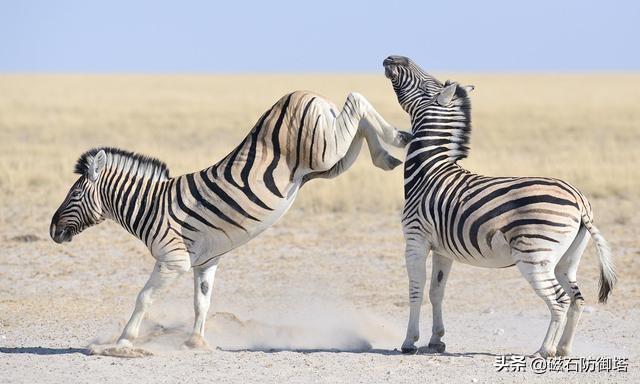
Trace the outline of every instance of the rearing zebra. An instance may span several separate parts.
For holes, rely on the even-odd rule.
[[[50,233],[55,242],[70,241],[73,236],[107,218],[114,220],[145,243],[157,261],[148,281],[137,297],[135,308],[118,341],[119,345],[130,346],[138,334],[142,318],[159,291],[170,285],[178,275],[194,268],[195,318],[193,332],[186,345],[194,348],[207,345],[203,339],[206,315],[209,308],[214,276],[220,256],[248,241],[270,226],[287,211],[303,183],[314,178],[333,178],[348,169],[358,157],[364,138],[368,144],[374,165],[387,171],[402,163],[389,155],[379,141],[403,148],[410,138],[410,134],[396,130],[383,119],[363,96],[351,92],[340,113],[333,104],[310,92],[298,91],[285,96],[259,118],[257,123],[243,142],[219,163],[198,172],[170,178],[167,167],[161,161],[113,148],[93,149],[82,155],[76,165],[75,172],[81,174],[52,218]]]
[[[585,196],[565,181],[547,178],[513,177],[487,177],[471,173],[458,165],[457,161],[467,156],[471,123],[470,102],[466,93],[474,88],[447,82],[443,84],[425,72],[406,57],[392,56],[384,60],[385,74],[390,79],[401,106],[411,117],[414,138],[410,142],[405,163],[405,203],[402,221],[406,244],[405,258],[410,282],[410,315],[406,337],[402,347],[402,352],[411,353],[417,350],[415,343],[419,338],[419,317],[426,277],[425,264],[429,250],[433,252],[433,266],[429,296],[433,311],[433,327],[429,347],[444,352],[442,306],[445,285],[454,260],[472,265],[493,268],[516,266],[549,308],[552,320],[538,354],[545,356],[570,355],[575,331],[584,303],[575,278],[579,262],[588,241],[588,232],[594,240],[598,250],[600,265],[600,302],[605,302],[616,280],[614,266],[605,240],[594,225],[591,207]]]

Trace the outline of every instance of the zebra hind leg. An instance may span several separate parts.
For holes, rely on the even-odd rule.
[[[336,118],[334,122],[334,129],[339,132],[339,136],[348,137],[348,135],[342,135],[347,132],[351,133],[352,137],[356,136],[356,132],[364,134],[368,144],[369,149],[374,165],[385,170],[390,170],[401,164],[401,161],[390,155],[382,145],[380,140],[392,145],[399,147],[403,147],[407,145],[411,138],[411,134],[404,132],[398,130],[384,120],[363,95],[353,92],[348,95],[342,110]],[[338,148],[337,153],[340,160],[347,151],[342,152]]]
[[[541,347],[536,353],[543,357],[553,357],[556,353],[556,347],[566,319],[566,315],[570,304],[569,297],[564,290],[556,278],[554,272],[555,261],[549,259],[551,252],[537,253],[524,253],[516,250],[512,250],[512,255],[517,266],[524,277],[532,287],[538,296],[542,298],[548,306],[551,317],[548,329]]]
[[[384,170],[392,170],[403,162],[390,155],[382,145],[380,140],[395,147],[403,148],[410,142],[413,137],[410,133],[398,130],[390,124],[386,122],[365,97],[357,93],[353,93],[350,95],[354,104],[358,105],[363,114],[358,126],[359,130],[365,135],[372,161],[375,166]]]
[[[194,309],[195,317],[193,330],[191,335],[188,340],[184,343],[184,347],[198,349],[208,349],[208,345],[204,337],[205,325],[207,315],[210,305],[214,279],[217,268],[217,264],[204,268],[194,268]]]
[[[316,178],[323,178],[328,179],[336,177],[351,167],[359,155],[363,141],[366,140],[373,164],[377,167],[386,170],[394,169],[403,162],[389,154],[382,144],[381,139],[394,145],[404,147],[411,139],[411,134],[397,130],[385,121],[379,115],[367,100],[361,95],[357,93],[349,94],[341,111],[334,119],[329,118],[319,119],[324,135],[325,145],[327,138],[329,147],[322,150],[322,160],[311,162],[316,165],[311,172],[302,177],[302,184]]]
[[[566,325],[565,326],[557,348],[557,355],[562,356],[571,356],[573,340],[578,322],[584,307],[584,300],[577,284],[577,270],[582,255],[588,243],[589,238],[588,233],[585,227],[582,225],[570,247],[565,253],[555,268],[555,273],[556,277],[566,292],[568,292],[571,298],[571,303],[567,315]]]
[[[391,170],[402,164],[402,161],[392,156],[382,145],[379,138],[374,129],[373,130],[366,118],[360,121],[360,129],[366,138],[369,151],[374,165],[379,168],[385,170]]]
[[[429,295],[432,307],[432,314],[433,320],[432,335],[427,348],[440,353],[445,352],[446,346],[442,341],[445,331],[442,314],[442,305],[446,283],[454,260],[452,260],[440,255],[434,254],[432,257],[432,272]]]
[[[362,105],[365,112],[363,120],[369,125],[369,129],[379,137],[386,143],[398,148],[403,148],[410,142],[413,137],[411,133],[399,130],[387,122],[377,111],[364,96],[357,93],[352,94],[357,98],[359,103]]]
[[[351,144],[343,158],[336,162],[332,167],[325,171],[313,172],[307,174],[303,176],[301,185],[303,185],[310,180],[318,178],[329,179],[334,178],[344,172],[352,166],[360,153],[364,137],[363,133],[357,133],[351,143]]]

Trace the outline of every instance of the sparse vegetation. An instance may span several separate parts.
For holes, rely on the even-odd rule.
[[[203,168],[222,158],[243,139],[260,115],[280,97],[293,89],[312,89],[341,105],[349,91],[363,92],[388,121],[408,130],[409,120],[396,101],[388,81],[381,75],[257,76],[0,76],[0,235],[5,248],[0,257],[0,349],[8,381],[19,381],[35,372],[47,372],[46,380],[57,382],[126,377],[135,381],[215,380],[224,377],[244,381],[248,371],[275,381],[316,380],[320,374],[328,381],[379,381],[383,378],[422,380],[440,379],[454,382],[509,380],[506,372],[494,373],[495,354],[528,353],[546,327],[546,309],[514,268],[495,270],[456,264],[446,295],[447,344],[453,354],[446,356],[422,355],[406,357],[392,351],[401,344],[408,314],[407,286],[399,212],[402,201],[402,170],[385,173],[372,166],[365,151],[351,170],[333,181],[318,180],[305,185],[291,211],[277,225],[221,259],[211,313],[228,312],[239,318],[278,326],[250,332],[212,318],[208,331],[210,345],[229,345],[223,337],[271,340],[255,333],[276,328],[279,347],[304,324],[304,341],[323,340],[322,346],[339,347],[333,323],[372,342],[372,353],[257,353],[216,350],[202,354],[179,350],[192,321],[193,279],[184,275],[152,309],[146,326],[177,331],[161,340],[166,344],[148,346],[159,355],[139,361],[84,356],[82,348],[95,339],[116,337],[131,312],[132,300],[145,282],[154,263],[144,245],[110,220],[86,231],[69,244],[59,245],[48,239],[50,218],[77,176],[71,172],[78,156],[92,146],[116,146],[158,157],[167,163],[174,175]],[[598,227],[611,243],[621,283],[606,306],[596,305],[598,270],[594,246],[587,247],[578,275],[588,307],[580,322],[579,356],[629,356],[632,363],[639,354],[637,344],[629,335],[638,334],[637,311],[640,294],[638,233],[640,200],[640,130],[640,75],[461,75],[437,76],[475,85],[471,155],[463,163],[469,170],[490,175],[550,175],[572,182],[590,197]],[[430,313],[423,307],[423,336],[430,333]],[[351,328],[341,304],[359,315]],[[605,380],[614,373],[589,374],[593,380]],[[629,369],[628,382],[638,382],[636,371]],[[553,382],[557,376],[527,374]]]
[[[342,105],[348,92],[354,90],[362,92],[389,121],[404,129],[410,128],[408,118],[398,105],[388,82],[382,75],[128,76],[35,75],[0,75],[0,187],[5,197],[29,200],[38,199],[54,203],[62,197],[74,178],[71,169],[77,156],[90,147],[106,145],[116,146],[158,157],[167,163],[174,175],[203,168],[219,160],[240,142],[261,114],[281,96],[294,89],[311,89]],[[474,109],[471,155],[463,164],[475,172],[491,175],[539,175],[559,177],[571,182],[593,197],[637,197],[640,190],[639,147],[640,96],[639,75],[485,75],[460,74],[438,76],[476,85],[472,98]],[[373,210],[399,208],[402,203],[402,170],[385,173],[373,167],[365,154],[349,173],[331,183],[315,182],[305,187],[293,208],[319,210]]]

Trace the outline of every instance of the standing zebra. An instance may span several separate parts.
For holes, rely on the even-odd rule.
[[[333,104],[310,92],[298,91],[285,96],[260,117],[258,122],[241,144],[220,162],[201,171],[171,178],[165,164],[155,159],[113,148],[92,149],[80,157],[74,170],[80,175],[51,220],[50,233],[53,240],[60,243],[107,218],[114,220],[146,244],[156,262],[151,276],[137,298],[135,308],[118,341],[118,345],[129,346],[138,335],[141,320],[159,291],[168,287],[178,276],[192,268],[194,272],[195,318],[193,332],[186,345],[192,347],[207,346],[203,337],[215,272],[221,255],[252,239],[279,219],[290,206],[303,183],[314,178],[332,178],[347,170],[358,156],[362,143],[366,139],[374,165],[387,171],[401,164],[382,147],[380,140],[397,147],[405,147],[411,136],[394,128],[383,119],[363,96],[351,92],[340,113]]]
[[[426,277],[425,262],[430,249],[433,254],[433,266],[429,296],[433,311],[433,327],[429,347],[440,352],[445,351],[442,306],[445,285],[454,260],[476,266],[495,268],[516,266],[550,310],[551,321],[539,353],[543,357],[570,354],[575,331],[584,303],[576,278],[579,261],[588,241],[588,232],[594,240],[598,251],[600,266],[600,302],[606,302],[616,280],[614,267],[606,241],[594,225],[591,207],[584,195],[566,182],[548,178],[512,177],[487,177],[471,173],[456,163],[467,156],[471,124],[470,102],[466,93],[474,88],[447,82],[443,84],[425,72],[406,57],[392,56],[384,60],[385,74],[390,79],[401,106],[411,117],[414,138],[410,142],[405,163],[405,203],[402,221],[406,245],[405,257],[409,280],[410,315],[406,338],[402,346],[402,352],[411,353],[417,350],[415,343],[419,338],[419,317]]]

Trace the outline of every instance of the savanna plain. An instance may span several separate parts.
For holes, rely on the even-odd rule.
[[[192,276],[184,276],[151,308],[138,345],[151,355],[130,359],[88,354],[87,345],[113,342],[130,314],[135,298],[154,264],[144,245],[113,223],[108,221],[59,246],[48,238],[50,218],[77,177],[71,172],[78,155],[94,146],[115,146],[156,157],[166,162],[174,176],[216,163],[240,142],[265,110],[289,90],[306,89],[320,93],[341,106],[350,91],[362,92],[388,121],[402,129],[409,129],[409,122],[384,75],[232,75],[228,76],[48,75],[0,75],[0,312],[0,382],[154,382],[458,382],[640,382],[639,314],[640,298],[640,74],[478,74],[435,74],[477,87],[471,94],[473,123],[470,157],[461,163],[471,171],[487,175],[552,176],[571,182],[591,198],[596,224],[611,244],[620,279],[607,305],[597,304],[598,268],[594,246],[587,247],[577,276],[588,305],[578,327],[574,351],[577,356],[628,357],[628,373],[571,373],[495,372],[496,355],[533,353],[539,346],[548,323],[548,311],[516,269],[484,269],[454,264],[445,295],[444,313],[447,353],[435,354],[422,348],[417,355],[405,356],[394,350],[402,344],[408,313],[408,285],[404,263],[402,230],[399,222],[403,191],[402,169],[386,172],[374,168],[365,151],[350,171],[333,180],[316,180],[304,186],[291,210],[273,228],[222,258],[216,277],[207,329],[208,351],[181,349],[192,325]],[[426,294],[421,325],[422,345],[428,343],[432,315]],[[404,159],[403,151],[392,152]]]

